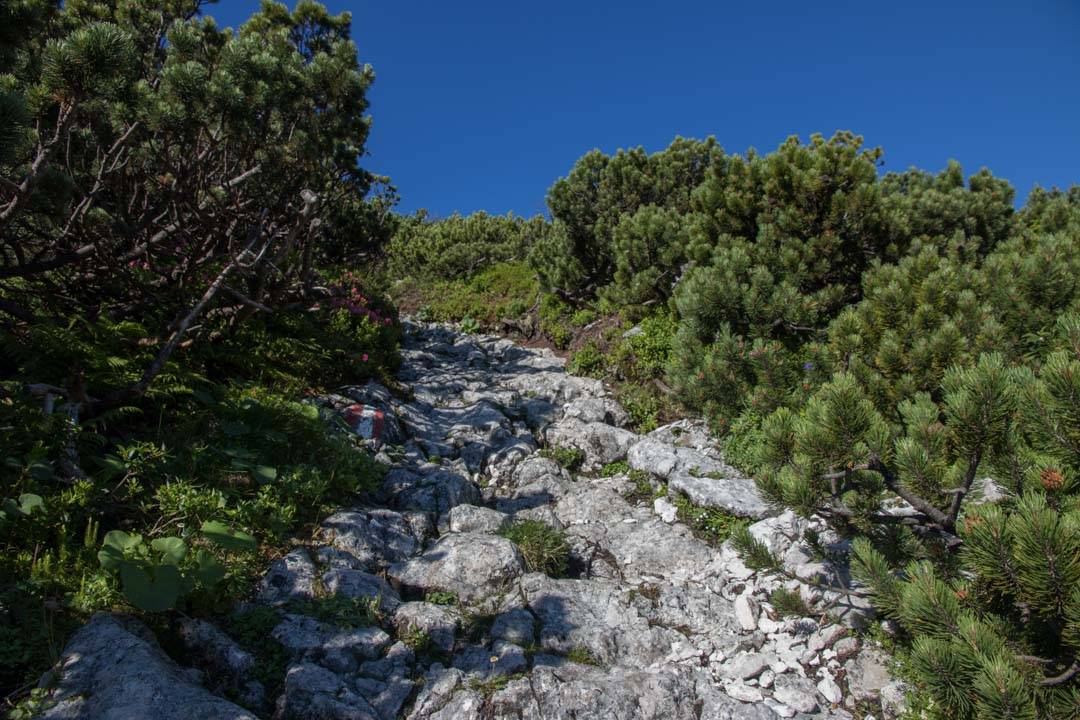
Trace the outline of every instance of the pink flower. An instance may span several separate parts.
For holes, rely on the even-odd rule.
[[[369,358],[368,354],[364,353],[361,358],[363,362],[367,362]]]

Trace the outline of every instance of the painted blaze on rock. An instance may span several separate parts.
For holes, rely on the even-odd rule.
[[[355,434],[365,439],[382,441],[385,430],[385,414],[383,410],[359,403],[355,403],[342,410],[345,421]]]

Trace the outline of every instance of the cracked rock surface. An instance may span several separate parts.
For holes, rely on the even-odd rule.
[[[311,546],[295,548],[269,568],[254,601],[281,614],[272,635],[289,656],[279,696],[266,698],[252,676],[252,659],[214,627],[191,623],[185,636],[188,671],[163,654],[147,631],[128,619],[99,615],[73,638],[49,684],[58,703],[46,718],[137,717],[164,707],[155,717],[362,720],[620,719],[699,720],[856,717],[892,717],[903,695],[878,650],[862,647],[850,629],[873,619],[866,603],[838,590],[850,579],[819,548],[842,549],[821,523],[770,507],[748,479],[726,464],[701,423],[683,420],[640,437],[625,427],[627,415],[599,381],[567,375],[551,351],[522,348],[505,339],[463,334],[447,326],[407,323],[399,381],[410,391],[404,400],[375,383],[322,399],[333,412],[359,401],[382,409],[394,438],[378,454],[391,468],[378,491],[326,518]],[[641,472],[657,487],[751,521],[751,533],[783,560],[784,574],[760,574],[746,567],[731,547],[710,545],[679,520],[674,503],[641,494]],[[570,556],[565,577],[550,577],[529,566],[521,549],[498,533],[525,519],[544,522],[565,534]],[[337,626],[333,617],[303,615],[303,609],[334,595],[368,604],[372,624]],[[544,445],[577,449],[584,458],[579,470],[571,473],[539,452]],[[803,598],[808,616],[784,616],[769,600],[780,588]],[[637,475],[597,476],[601,466],[625,460]],[[802,538],[808,528],[818,532],[817,553]]]

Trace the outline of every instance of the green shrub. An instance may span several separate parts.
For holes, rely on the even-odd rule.
[[[425,601],[433,604],[447,606],[453,606],[458,604],[458,598],[454,593],[445,591],[429,591],[425,597]]]
[[[564,577],[568,569],[570,548],[564,533],[543,522],[535,520],[526,520],[517,522],[499,532],[500,535],[512,541],[520,551],[530,572],[540,572],[553,577]]]
[[[421,320],[445,322],[460,322],[466,318],[473,318],[481,328],[495,327],[503,318],[515,319],[520,318],[536,305],[539,292],[539,285],[533,272],[522,263],[504,262],[484,269],[467,279],[443,280],[428,278],[421,280],[412,277],[393,286],[393,293],[396,298],[407,300],[410,296],[421,303],[417,316]]]
[[[577,448],[556,446],[542,449],[540,455],[554,461],[567,470],[574,471],[580,468],[585,459],[585,452]]]
[[[393,279],[411,277],[451,281],[468,279],[477,273],[497,264],[523,260],[530,246],[546,232],[546,223],[540,216],[527,220],[509,214],[505,216],[491,216],[481,211],[464,217],[456,214],[442,220],[429,220],[424,212],[403,219],[386,249],[387,270]]]
[[[529,261],[539,274],[546,288],[558,290],[567,297],[585,298],[610,282],[615,270],[613,235],[623,216],[649,204],[683,213],[689,210],[693,191],[701,182],[711,165],[721,161],[723,152],[712,137],[702,142],[677,137],[666,150],[649,155],[641,148],[619,151],[611,158],[595,150],[580,158],[565,178],[560,178],[548,192],[547,203],[554,222],[550,232],[530,249]]]
[[[612,283],[604,290],[608,297],[622,304],[635,305],[668,300],[691,248],[690,225],[700,220],[682,215],[675,209],[646,205],[634,212],[621,215],[612,235],[612,251],[615,267]]]
[[[590,341],[572,355],[567,365],[567,371],[572,374],[596,378],[602,377],[607,360],[605,356],[600,350],[596,342]]]
[[[600,476],[606,478],[612,477],[630,472],[630,465],[625,461],[617,461],[607,464],[601,468]]]

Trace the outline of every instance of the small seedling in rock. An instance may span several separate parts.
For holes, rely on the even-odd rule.
[[[629,473],[631,469],[627,461],[616,461],[601,467],[600,476],[604,478],[608,478]]]
[[[403,642],[418,655],[430,655],[434,647],[432,640],[428,632],[421,628],[414,626],[409,626],[398,638]]]
[[[543,449],[540,453],[541,456],[552,460],[564,468],[570,471],[574,471],[581,467],[585,459],[585,452],[577,448],[568,448],[555,446]]]
[[[497,692],[505,688],[511,681],[519,679],[524,676],[521,672],[511,675],[497,674],[493,674],[488,677],[483,679],[475,678],[470,679],[469,687],[486,698],[489,698]]]
[[[477,609],[464,609],[461,621],[461,627],[466,638],[473,642],[479,642],[489,635],[496,618],[495,614]]]
[[[697,507],[685,496],[677,493],[669,495],[678,512],[678,518],[692,529],[698,537],[712,544],[719,545],[731,537],[738,528],[744,527],[745,523],[742,519],[716,508]]]
[[[587,648],[579,646],[572,649],[565,655],[566,659],[572,662],[585,665],[601,667],[601,661],[593,655]]]
[[[776,589],[770,594],[769,601],[770,603],[782,617],[804,617],[809,616],[811,612],[802,597],[800,593],[786,589],[781,587]]]
[[[528,570],[532,572],[541,572],[552,577],[560,577],[565,575],[569,562],[569,545],[563,532],[543,522],[536,520],[523,520],[515,523],[508,528],[500,531],[500,535],[512,541],[518,548],[525,560]]]
[[[734,547],[748,567],[755,570],[777,570],[781,568],[781,564],[779,560],[766,545],[756,539],[745,525],[740,525],[731,532],[731,540]]]
[[[629,478],[634,484],[633,489],[623,494],[624,499],[631,503],[648,502],[664,494],[664,489],[662,486],[659,492],[654,489],[651,476],[648,472],[636,469],[629,471]]]
[[[425,601],[436,605],[449,606],[453,606],[458,604],[458,598],[454,593],[445,591],[429,591],[425,597]]]

